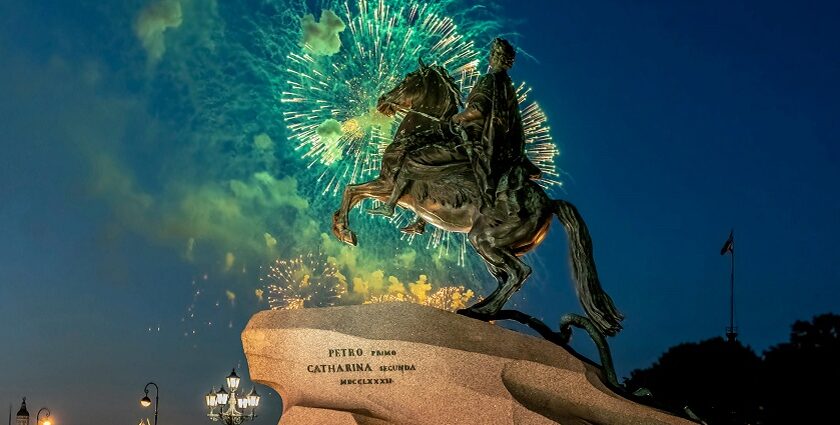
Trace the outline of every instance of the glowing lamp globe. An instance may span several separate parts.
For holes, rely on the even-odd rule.
[[[214,388],[211,388],[211,390],[205,397],[207,407],[212,408],[217,406],[218,404],[217,399],[217,395]]]
[[[144,407],[148,407],[152,404],[151,400],[148,396],[144,396],[140,401],[140,404]]]
[[[248,394],[248,400],[249,406],[253,407],[257,407],[259,405],[260,397],[256,391],[255,387],[252,387],[252,391]]]
[[[235,392],[239,385],[240,379],[236,374],[235,369],[233,369],[231,373],[226,379],[229,388],[230,388],[231,392]]]
[[[217,403],[219,405],[225,405],[228,401],[229,395],[227,391],[226,392],[224,388],[222,388],[216,393]]]
[[[247,408],[248,406],[248,399],[247,397],[237,398],[237,404],[238,408],[243,409]]]

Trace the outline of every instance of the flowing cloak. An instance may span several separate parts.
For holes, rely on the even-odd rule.
[[[528,160],[525,154],[525,136],[515,88],[506,70],[488,73],[480,78],[467,98],[467,108],[476,108],[483,118],[469,122],[466,130],[472,142],[473,165],[480,184],[492,199],[514,192],[521,188],[529,177],[539,174],[539,169]],[[516,212],[520,208],[513,203],[511,212]]]

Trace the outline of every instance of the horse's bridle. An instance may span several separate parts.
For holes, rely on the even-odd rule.
[[[424,84],[423,94],[425,95],[428,90],[428,78],[429,69],[437,75],[449,92],[453,94],[456,101],[460,95],[449,83],[435,66],[433,65],[429,67],[422,65],[420,69]],[[441,124],[445,123],[444,116],[451,106],[452,97],[446,97],[446,104],[441,113],[440,117],[436,117],[426,113],[410,108],[403,107],[393,102],[388,101],[396,109],[407,114],[410,113],[414,113],[428,119],[436,121]]]

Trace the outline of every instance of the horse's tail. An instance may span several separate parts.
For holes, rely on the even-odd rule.
[[[568,237],[572,270],[578,297],[585,311],[601,332],[612,337],[622,329],[621,321],[625,318],[615,307],[611,298],[602,288],[598,277],[593,255],[593,248],[591,238],[586,225],[575,206],[565,200],[553,200],[554,210],[566,230]]]

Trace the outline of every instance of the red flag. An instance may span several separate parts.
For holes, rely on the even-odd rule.
[[[720,255],[724,255],[729,252],[733,252],[734,254],[734,230],[731,230],[730,234],[727,240],[723,246],[720,251]]]

